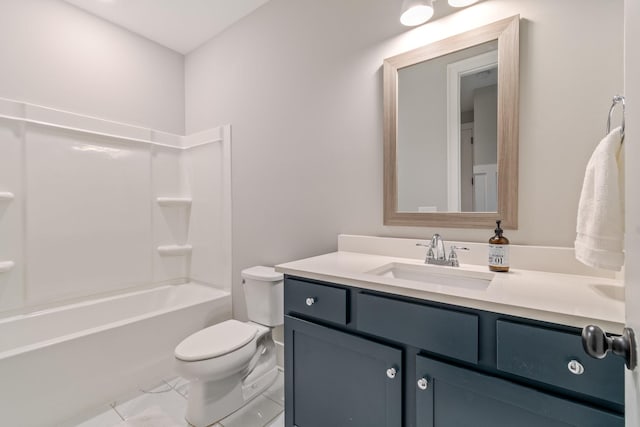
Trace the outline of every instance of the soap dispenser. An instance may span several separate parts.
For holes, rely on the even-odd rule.
[[[501,272],[509,272],[509,240],[503,235],[503,231],[500,226],[502,220],[497,220],[496,223],[495,235],[489,240],[489,252],[488,263],[490,271]]]

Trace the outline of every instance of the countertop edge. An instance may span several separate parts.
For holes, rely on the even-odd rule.
[[[621,334],[626,324],[604,319],[575,315],[568,313],[562,313],[485,300],[469,298],[443,293],[438,293],[407,288],[402,288],[364,280],[359,280],[337,275],[319,273],[291,268],[280,265],[275,267],[276,271],[292,276],[364,289],[402,296],[471,308],[502,314],[581,328],[594,323],[610,333]]]

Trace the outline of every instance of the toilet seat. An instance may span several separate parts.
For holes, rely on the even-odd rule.
[[[257,326],[249,323],[244,323],[233,319],[222,322],[199,331],[184,339],[175,349],[175,357],[180,360],[185,361],[199,361],[219,357],[232,352],[250,343],[255,337],[258,331]]]

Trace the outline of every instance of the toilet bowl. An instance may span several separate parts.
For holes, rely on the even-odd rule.
[[[271,332],[272,328],[283,323],[283,275],[268,267],[254,267],[242,271],[243,282],[249,318],[248,322],[228,320],[201,330],[184,339],[175,349],[176,369],[179,375],[190,381],[186,420],[195,427],[203,427],[211,425],[232,413],[265,390],[275,381],[277,374],[275,344],[272,339]]]

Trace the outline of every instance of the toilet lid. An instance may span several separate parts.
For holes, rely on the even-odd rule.
[[[229,353],[247,344],[253,340],[257,332],[257,327],[251,324],[245,323],[235,320],[228,320],[199,331],[186,338],[176,347],[175,352],[176,358],[186,361],[195,361],[208,359],[218,357]]]

